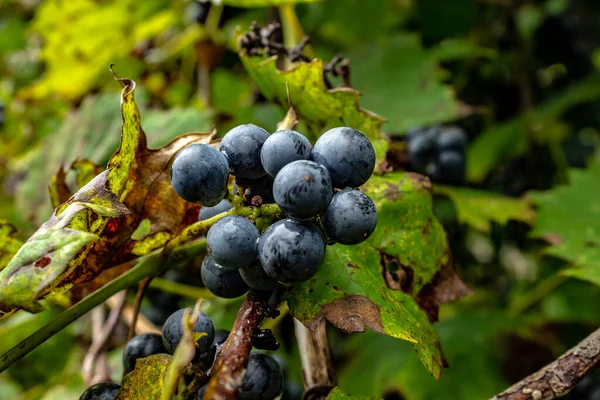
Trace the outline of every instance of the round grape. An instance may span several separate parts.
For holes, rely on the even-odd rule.
[[[308,160],[311,155],[312,146],[307,138],[298,132],[291,130],[284,130],[273,133],[265,142],[261,150],[261,162],[266,172],[273,177],[286,165],[297,160]]]
[[[171,183],[174,189],[180,197],[187,201],[201,204],[205,206],[214,206],[220,202],[225,196],[227,191],[228,169],[229,167],[226,159],[221,152],[211,146],[204,144],[193,144],[185,147],[176,154],[171,167]]]
[[[172,314],[165,322],[162,329],[163,343],[165,347],[170,354],[173,354],[183,335],[182,317],[186,309],[181,309]],[[201,311],[199,317],[193,327],[193,332],[203,332],[207,334],[203,336],[197,341],[197,352],[201,353],[208,352],[213,342],[215,333],[213,324],[209,317]]]
[[[361,243],[365,240],[372,234],[376,227],[378,219],[377,211],[374,203],[367,195],[358,190],[350,189],[346,189],[335,194],[330,204],[322,217],[323,226],[328,237],[342,244],[348,245]]]
[[[279,285],[277,281],[266,274],[266,273],[260,264],[256,263],[248,267],[240,269],[239,271],[242,278],[246,283],[250,287],[257,290],[268,291],[274,290]]]
[[[110,382],[100,382],[90,387],[81,394],[79,400],[114,400],[116,397],[120,388],[120,385]]]
[[[226,298],[235,298],[240,296],[248,291],[248,286],[242,278],[238,270],[226,268],[224,268],[216,263],[211,257],[207,255],[202,262],[201,271],[202,280],[206,288],[217,297]]]
[[[269,136],[268,132],[258,126],[250,124],[244,124],[236,127],[227,132],[221,141],[219,149],[224,153],[228,161],[231,174],[235,176],[250,179],[255,179],[265,175],[266,173],[260,161],[260,155],[262,146]]]
[[[123,361],[124,371],[126,374],[134,370],[136,361],[141,358],[144,358],[156,354],[167,353],[162,340],[162,336],[158,334],[147,333],[135,336],[126,344],[126,345],[123,351]]]
[[[307,222],[291,220],[279,220],[271,226],[262,234],[258,244],[258,253],[261,264],[268,275],[282,283],[290,283],[306,281],[315,274],[324,260],[326,244],[320,231],[313,225]]]
[[[322,213],[329,203],[332,197],[332,184],[327,170],[322,166],[312,161],[300,160],[291,163],[282,168],[277,175],[274,181],[273,190],[275,201],[284,212],[290,217],[301,218],[305,219],[314,217]]]
[[[233,207],[229,201],[225,199],[223,199],[216,205],[212,207],[202,207],[199,213],[198,221],[202,221],[213,217],[224,212],[230,211]]]
[[[270,356],[265,354],[257,353],[250,356],[247,369],[243,379],[239,394],[239,400],[273,400],[281,394],[283,389],[283,378],[281,369],[277,361]]]
[[[437,138],[437,146],[439,151],[443,151],[452,150],[461,153],[466,149],[467,145],[467,137],[463,130],[457,126],[450,126],[443,129],[440,134]]]
[[[435,160],[436,155],[435,138],[431,132],[433,131],[424,131],[420,134],[415,136],[408,142],[407,151],[409,157],[412,165],[416,168],[422,171],[426,169],[429,164]]]
[[[444,151],[440,153],[433,176],[435,180],[451,184],[460,184],[464,182],[466,170],[465,158],[462,154],[455,151]]]
[[[312,156],[314,161],[326,167],[330,175],[334,188],[356,187],[360,186],[368,180],[373,172],[375,165],[375,154],[374,149],[368,138],[358,131],[347,127],[338,127],[330,130],[324,133],[317,141],[313,149]]]
[[[228,216],[221,219],[217,222],[209,229],[206,240],[207,244],[208,253],[214,260],[217,263],[223,267],[237,269],[246,267],[253,263],[256,258],[257,251],[256,247],[259,236],[259,230],[247,219],[240,216]]]

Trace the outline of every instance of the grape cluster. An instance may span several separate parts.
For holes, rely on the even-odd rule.
[[[182,317],[187,309],[180,309],[170,315],[163,325],[162,334],[143,334],[133,337],[126,345],[123,351],[123,363],[124,373],[127,374],[134,370],[137,360],[157,354],[173,354],[183,336]],[[283,391],[283,372],[275,358],[263,353],[252,353],[248,365],[238,397],[241,400],[272,400],[278,397]],[[198,319],[191,329],[194,333],[207,333],[196,341],[196,355],[192,364],[198,366],[204,371],[210,370],[215,358],[217,348],[225,343],[230,331],[222,330],[215,330],[213,323],[207,315],[201,312]],[[114,400],[121,386],[111,382],[101,382],[90,387],[81,395],[80,400]],[[194,397],[198,400],[202,399],[206,387],[202,387]]]
[[[465,152],[467,145],[467,137],[463,130],[457,126],[450,126],[446,127],[436,126],[423,129],[419,128],[408,131],[405,136],[407,145],[408,155],[413,168],[432,177],[435,181],[457,185],[463,184],[465,180],[466,164]]]
[[[255,206],[273,200],[287,217],[269,226],[261,233],[252,219],[236,215],[225,215],[210,227],[206,237],[208,253],[202,264],[201,273],[204,285],[218,297],[233,298],[242,295],[250,288],[267,291],[275,289],[280,284],[291,284],[308,280],[315,274],[324,259],[327,240],[347,245],[357,244],[365,240],[373,233],[378,219],[376,207],[367,195],[356,189],[367,181],[373,172],[375,164],[375,152],[370,142],[362,133],[347,127],[334,128],[323,134],[313,146],[305,136],[293,130],[282,130],[271,134],[256,125],[247,124],[235,127],[224,135],[218,149],[205,144],[193,144],[183,149],[175,156],[171,170],[172,187],[184,200],[202,204],[199,220],[205,220],[225,212],[235,213],[233,206],[225,197],[228,190],[229,174],[235,176],[234,193],[241,191],[242,198]]]

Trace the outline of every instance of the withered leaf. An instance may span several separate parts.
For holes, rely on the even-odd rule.
[[[176,138],[161,149],[147,149],[146,137],[142,129],[140,115],[134,100],[135,82],[121,78],[123,86],[121,97],[121,110],[123,121],[120,147],[110,160],[107,169],[82,188],[68,200],[56,208],[55,214],[26,244],[2,273],[0,288],[0,307],[5,315],[19,308],[35,311],[39,310],[38,300],[54,291],[91,282],[87,287],[77,287],[72,292],[75,297],[80,297],[106,283],[105,278],[94,279],[104,271],[161,247],[177,232],[196,218],[199,206],[188,203],[181,199],[171,187],[168,172],[172,157],[183,147],[192,143],[210,143],[214,133],[189,133]],[[146,234],[141,240],[134,240],[130,237],[143,220],[150,224]],[[79,168],[83,181],[97,168],[84,162],[72,167]],[[50,263],[44,267],[44,274],[38,274],[35,262],[50,256]],[[64,177],[59,174],[57,180],[57,199],[64,195]],[[111,279],[119,274],[107,274]]]

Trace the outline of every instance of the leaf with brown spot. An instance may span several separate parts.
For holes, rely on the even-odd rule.
[[[437,379],[444,365],[444,358],[435,332],[426,315],[409,295],[403,292],[389,289],[381,275],[379,263],[381,257],[378,251],[366,243],[355,246],[334,245],[327,248],[325,261],[314,280],[296,285],[285,294],[292,314],[310,328],[314,328],[324,317],[341,330],[349,333],[362,332],[369,329],[411,342],[424,365]],[[346,260],[352,260],[352,268],[347,265]]]
[[[169,165],[175,154],[182,148],[192,143],[210,143],[214,133],[189,133],[176,138],[161,149],[147,149],[146,137],[142,129],[140,115],[134,100],[135,82],[122,78],[121,111],[123,121],[120,147],[108,162],[108,169],[94,178],[66,202],[57,207],[55,214],[26,244],[22,253],[18,253],[5,270],[0,273],[2,277],[0,288],[0,307],[6,314],[21,307],[32,311],[39,310],[39,299],[56,290],[93,281],[87,289],[93,290],[106,283],[105,277],[115,278],[114,274],[103,274],[103,278],[94,280],[105,270],[162,247],[166,241],[191,222],[189,216],[198,212],[199,206],[186,202],[177,195],[171,186],[169,176]],[[150,221],[147,235],[141,240],[134,240],[130,237],[143,219]],[[59,257],[51,256],[52,262],[39,274],[34,265],[34,261],[60,250]],[[86,162],[74,165],[87,177],[96,167]],[[78,295],[85,295],[86,289],[77,290]]]
[[[381,333],[411,342],[425,367],[437,378],[445,364],[438,340],[431,323],[436,320],[439,306],[445,302],[459,298],[471,292],[455,273],[446,234],[433,211],[431,184],[426,177],[412,173],[393,173],[382,176],[373,176],[363,188],[376,204],[379,214],[379,225],[370,239],[358,246],[333,245],[327,248],[325,262],[315,277],[290,289],[286,295],[292,314],[310,328],[324,318],[346,332],[359,332],[368,328]]]

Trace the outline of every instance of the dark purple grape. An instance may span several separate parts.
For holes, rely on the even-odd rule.
[[[373,173],[376,159],[374,149],[368,138],[360,132],[354,129],[347,127],[334,128],[324,133],[317,141],[313,149],[312,156],[313,160],[326,168],[330,175],[333,187],[342,189],[348,187],[358,187],[365,183]]]

